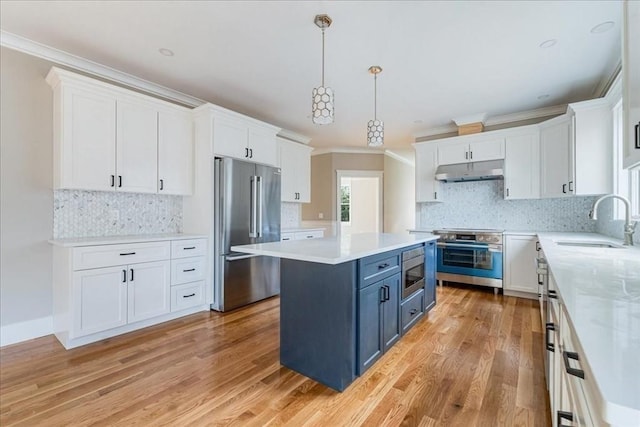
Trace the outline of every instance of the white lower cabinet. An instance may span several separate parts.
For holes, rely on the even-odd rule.
[[[78,337],[118,327],[127,324],[127,302],[128,294],[127,287],[126,266],[116,266],[118,267],[103,268],[74,272],[73,298],[72,303],[74,308],[72,321],[73,327],[70,332],[71,338]]]
[[[504,241],[504,281],[503,286],[505,294],[513,293],[515,295],[533,298],[537,298],[539,288],[538,279],[538,275],[536,269],[536,265],[533,261],[537,255],[537,235],[523,234],[521,235],[506,235]]]
[[[173,251],[178,258],[183,255],[182,251],[192,247],[206,247],[206,239],[181,240],[68,247],[54,246],[54,332],[62,344],[68,349],[210,308],[205,301],[205,284],[206,256],[171,259],[170,247],[177,248]]]

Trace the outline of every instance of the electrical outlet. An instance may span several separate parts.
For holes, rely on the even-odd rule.
[[[113,209],[109,211],[109,220],[112,222],[120,221],[119,220],[120,213],[118,209]]]
[[[321,211],[319,214],[318,212],[318,217],[319,219],[323,219],[324,217],[324,215]]]

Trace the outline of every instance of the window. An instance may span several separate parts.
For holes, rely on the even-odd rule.
[[[624,142],[623,133],[623,120],[622,99],[616,103],[612,110],[614,154],[613,158],[614,162],[614,185],[613,192],[629,199],[631,206],[631,213],[632,217],[640,217],[640,166],[633,169],[623,169],[623,146]],[[614,204],[614,209],[613,218],[621,220],[625,218],[625,211],[622,202],[616,201]]]
[[[350,223],[350,211],[351,205],[350,201],[351,197],[351,189],[350,185],[343,185],[339,188],[341,188],[341,204],[340,208],[341,216],[341,222],[346,223]]]

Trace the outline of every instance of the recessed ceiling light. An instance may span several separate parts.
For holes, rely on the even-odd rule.
[[[544,94],[537,97],[540,101],[541,100],[549,98],[550,95],[548,94]]]
[[[538,46],[541,48],[549,48],[553,46],[557,43],[557,40],[555,39],[550,39],[545,41],[544,41]]]
[[[161,48],[157,51],[159,51],[159,53],[165,56],[172,57],[170,56],[174,56],[174,52],[171,50],[167,48]]]
[[[606,21],[595,26],[589,31],[594,34],[603,33],[613,28],[615,24],[614,23],[613,21]]]

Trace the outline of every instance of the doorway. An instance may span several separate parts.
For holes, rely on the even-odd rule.
[[[370,232],[382,232],[383,222],[382,206],[383,200],[383,171],[359,171],[337,170],[337,198],[336,202],[337,208],[337,234],[342,235]]]

